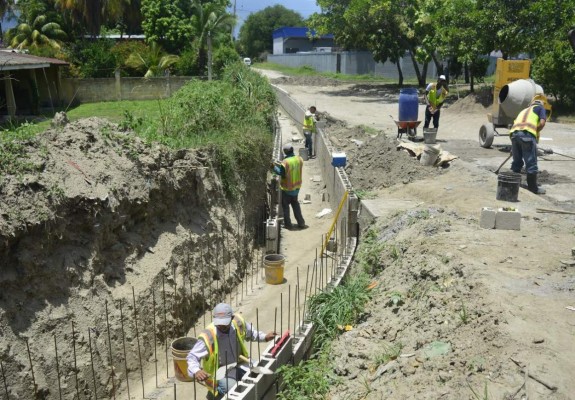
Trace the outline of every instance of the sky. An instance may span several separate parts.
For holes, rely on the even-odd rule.
[[[286,8],[298,12],[304,18],[306,18],[315,12],[320,12],[320,8],[316,5],[316,0],[235,0],[236,6],[236,14],[238,18],[238,23],[236,27],[236,37],[240,27],[250,14],[261,10],[267,7],[278,4],[282,5]],[[233,12],[233,8],[234,0],[231,0],[232,6],[231,12]]]

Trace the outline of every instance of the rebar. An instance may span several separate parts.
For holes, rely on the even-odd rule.
[[[259,326],[259,310],[260,309],[256,308],[256,330],[258,331],[258,335],[260,331]],[[257,342],[258,344],[258,360],[261,360],[260,344],[259,337]]]
[[[133,286],[132,288],[133,299],[134,313],[134,320],[136,335],[137,340],[138,354],[140,369],[142,388],[143,397],[145,398],[145,389],[144,384],[143,367],[141,354],[140,343],[139,332],[137,320],[137,309],[135,297],[135,290]]]
[[[287,329],[289,332],[290,328],[290,318],[291,312],[290,314],[291,308],[291,285],[292,284],[288,285],[288,290],[287,309]]]
[[[28,356],[30,364],[31,374],[32,376],[33,386],[34,395],[36,398],[37,394],[37,389],[33,367],[31,355],[28,338],[26,338],[26,344]]]
[[[59,362],[57,344],[56,334],[54,334],[54,338],[55,358],[56,366],[57,378],[58,382],[59,396],[60,400],[62,400],[62,391],[60,379],[60,373]]]
[[[154,351],[155,375],[155,379],[156,389],[158,386],[158,369],[157,348],[156,323],[155,312],[156,308],[155,295],[155,291],[152,287],[152,305],[153,303],[152,312],[153,331]]]
[[[0,359],[0,369],[2,374],[4,386],[5,391],[6,395],[6,399],[9,400],[9,396],[8,387],[7,383],[4,369],[2,361]]]
[[[276,345],[277,325],[277,307],[275,307],[274,314],[274,336],[273,340],[274,342],[274,346]]]
[[[309,271],[310,267],[308,263],[306,277],[306,282],[304,294],[303,314],[303,318],[305,321],[306,315],[306,306],[307,298],[308,292],[307,294],[308,287],[309,275]],[[312,276],[312,281],[313,279],[313,274]]]
[[[251,265],[251,290],[253,294],[254,274],[253,250],[251,253],[250,267]]]
[[[297,267],[296,270],[296,284],[298,289],[296,293],[297,293],[297,309],[296,307],[298,314],[298,325],[296,326],[301,327],[301,323],[300,325],[299,323],[301,320],[301,311],[299,301],[299,290],[300,286],[299,281],[299,267]],[[295,331],[295,324],[294,326],[294,333]],[[300,332],[301,332],[301,328],[300,327]]]
[[[297,295],[299,288],[297,284],[294,289],[294,303],[293,322],[293,331],[295,334],[297,326],[297,324],[296,326],[297,312]]]
[[[106,298],[105,302],[106,320],[106,322],[109,348],[110,366],[111,370],[112,390],[113,397],[115,400],[115,391],[116,393],[115,386],[114,373],[113,358],[112,351],[111,338],[109,321],[108,302]]]
[[[193,382],[193,386],[194,390],[193,388],[194,395],[193,400],[197,400],[197,394],[196,379],[194,379]]]
[[[168,372],[168,348],[167,331],[168,333],[167,324],[167,311],[166,304],[165,281],[165,273],[162,273],[162,293],[163,299],[164,331],[164,340],[165,350],[166,372],[166,378],[168,378],[169,377]]]
[[[71,324],[72,326],[72,343],[73,351],[74,363],[75,385],[78,400],[80,400],[79,384],[78,379],[77,357],[76,352],[76,336],[74,327],[74,323],[72,320]]]
[[[173,337],[177,337],[179,336],[179,332],[177,331],[178,323],[178,310],[176,306],[177,302],[178,293],[177,292],[177,282],[176,269],[175,262],[172,266],[172,272],[174,284],[174,296],[172,306],[172,313],[174,316],[173,333]]]
[[[125,336],[125,332],[123,314],[123,302],[121,298],[120,301],[119,305],[120,313],[120,318],[122,337],[123,350],[124,358],[124,362],[126,378],[126,383],[127,389],[128,399],[131,399],[130,393],[129,378],[129,374],[128,376],[129,371],[128,367],[127,356]],[[167,364],[166,367],[167,369]]]
[[[93,356],[91,338],[91,328],[88,328],[88,332],[89,342],[88,340],[89,345],[90,357],[92,373],[93,374],[94,394],[95,400],[98,400],[97,391],[96,376],[95,372]]]
[[[280,295],[280,332],[283,332],[283,292],[281,292]]]
[[[174,383],[173,386],[174,394],[174,398],[173,396],[174,400],[178,399],[177,398],[177,392],[176,383]]]

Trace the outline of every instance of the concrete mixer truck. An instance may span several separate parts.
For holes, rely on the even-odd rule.
[[[497,60],[495,78],[493,104],[491,113],[487,114],[488,123],[482,125],[479,131],[479,142],[482,147],[487,148],[491,147],[495,136],[508,136],[497,131],[497,128],[510,128],[520,111],[528,106],[532,99],[536,96],[542,100],[547,114],[547,118],[550,118],[551,112],[551,106],[547,101],[542,87],[529,78],[530,68],[531,64],[530,60],[505,60],[501,58]]]

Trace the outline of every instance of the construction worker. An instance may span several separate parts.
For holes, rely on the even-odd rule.
[[[313,158],[313,136],[316,132],[316,121],[317,123],[316,106],[311,106],[305,113],[304,117],[303,128],[303,132],[305,140],[305,146],[308,151],[309,158]]]
[[[445,75],[440,75],[438,79],[437,83],[430,83],[426,88],[424,99],[426,104],[424,128],[428,128],[431,120],[433,117],[433,124],[434,128],[438,128],[439,124],[440,110],[446,97],[449,94],[448,87]]]
[[[303,160],[300,156],[296,156],[292,145],[289,143],[283,146],[284,158],[281,162],[277,162],[272,165],[272,169],[274,173],[280,176],[280,186],[282,194],[282,204],[284,219],[284,227],[289,230],[295,229],[291,222],[290,213],[290,204],[291,206],[299,229],[303,229],[308,228],[302,215],[301,208],[299,203],[298,196],[302,183]]]
[[[270,341],[276,336],[275,332],[266,333],[255,330],[250,322],[246,324],[242,316],[238,314],[234,314],[231,305],[224,303],[219,303],[213,310],[213,320],[199,336],[197,341],[187,357],[188,374],[206,385],[209,390],[208,399],[220,399],[242,378],[246,371],[235,365],[227,371],[227,375],[216,381],[216,372],[219,367],[235,363],[240,363],[240,355],[248,359],[249,357],[245,341]]]
[[[512,144],[512,149],[513,161],[511,165],[512,172],[520,173],[524,163],[527,176],[527,189],[536,194],[545,194],[546,191],[537,185],[537,175],[538,171],[537,158],[537,145],[539,141],[541,131],[544,127],[546,123],[546,112],[544,108],[544,103],[537,94],[531,101],[529,106],[520,112],[516,118],[510,132],[510,136]]]

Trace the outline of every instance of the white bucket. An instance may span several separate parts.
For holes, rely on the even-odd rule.
[[[308,149],[304,147],[299,149],[299,156],[305,161],[307,161],[309,158],[309,153]]]
[[[436,142],[437,128],[424,128],[423,131],[424,143],[427,144],[435,144]]]
[[[433,166],[437,160],[438,157],[440,152],[440,147],[438,146],[429,145],[425,145],[423,152],[420,159],[420,164],[424,166]]]

